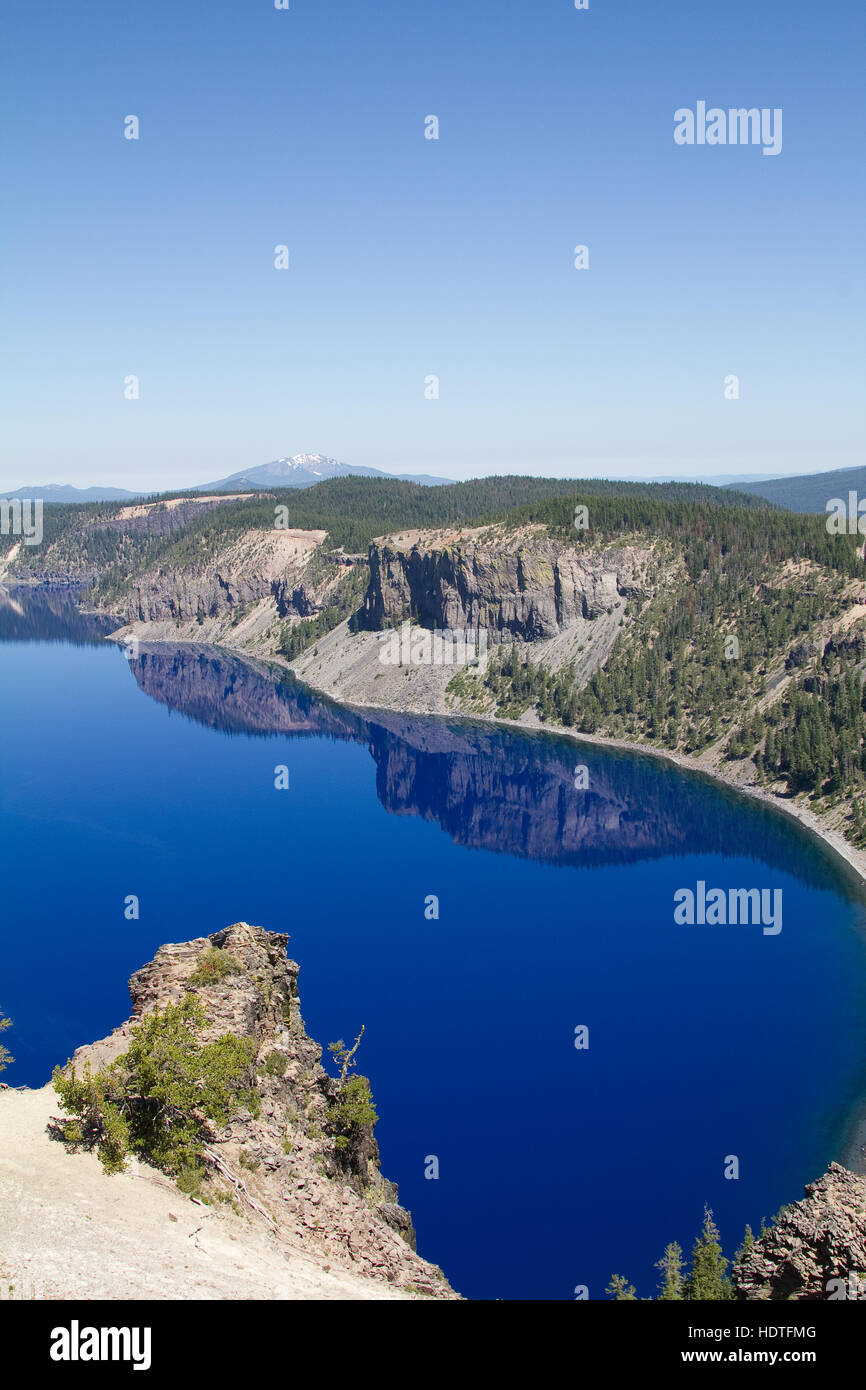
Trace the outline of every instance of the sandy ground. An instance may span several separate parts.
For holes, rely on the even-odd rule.
[[[164,510],[173,510],[183,505],[246,500],[256,494],[250,493],[233,494],[200,495],[193,497],[181,497],[153,503],[133,504],[121,509],[117,514],[117,519],[124,520],[148,515],[158,507]]]
[[[415,1299],[335,1266],[323,1265],[226,1208],[200,1205],[184,1197],[164,1176],[142,1164],[124,1174],[105,1176],[94,1153],[69,1153],[45,1131],[51,1117],[61,1115],[57,1095],[49,1085],[39,1090],[0,1090],[0,1299],[145,1299],[320,1300]]]

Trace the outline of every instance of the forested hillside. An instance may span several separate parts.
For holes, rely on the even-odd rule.
[[[856,491],[859,497],[866,497],[866,466],[786,478],[773,479],[741,486],[743,490],[770,503],[797,512],[825,514],[828,501],[833,498],[842,498],[847,501],[847,495],[850,490]]]
[[[497,652],[483,682],[499,712],[514,717],[534,708],[541,720],[593,734],[648,743],[692,755],[715,751],[725,763],[749,760],[753,779],[767,785],[782,784],[791,795],[807,793],[813,809],[825,813],[839,809],[843,832],[856,843],[866,843],[866,819],[860,799],[866,789],[866,761],[863,675],[866,662],[864,629],[846,635],[852,621],[866,622],[863,562],[856,537],[828,535],[822,519],[791,514],[656,503],[640,498],[603,498],[590,505],[591,529],[578,534],[577,544],[597,544],[634,533],[655,536],[658,566],[667,565],[666,581],[623,628],[610,658],[584,685],[575,680],[575,662],[552,668],[528,646],[515,645]],[[545,520],[553,533],[565,536],[574,525],[566,505],[557,499],[519,509],[511,519]]]
[[[561,497],[575,499],[632,496],[658,501],[690,499],[695,503],[761,510],[765,505],[757,499],[704,485],[679,483],[649,484],[502,476],[435,488],[391,479],[335,478],[304,490],[283,489],[246,500],[226,503],[192,516],[181,529],[165,534],[157,522],[171,495],[197,502],[196,494],[174,494],[155,499],[149,518],[121,519],[127,508],[122,504],[54,505],[44,509],[44,542],[40,547],[22,548],[14,569],[23,578],[48,572],[99,580],[95,594],[104,603],[123,595],[133,574],[157,565],[176,571],[214,556],[230,539],[250,530],[273,530],[277,507],[285,508],[282,517],[291,528],[328,531],[328,546],[352,553],[365,553],[371,538],[401,528],[475,524],[504,519],[514,508]]]

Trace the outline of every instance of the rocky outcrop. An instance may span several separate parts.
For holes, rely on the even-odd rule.
[[[370,582],[363,609],[365,626],[378,629],[410,616],[424,627],[443,629],[486,629],[492,640],[529,642],[553,638],[580,619],[593,619],[628,598],[645,593],[644,573],[649,551],[627,546],[599,548],[569,546],[549,536],[543,527],[527,527],[513,533],[485,528],[443,536],[421,533],[408,538],[390,537],[372,544],[369,551]]]
[[[772,1227],[758,1239],[732,1271],[737,1298],[745,1300],[819,1300],[866,1297],[866,1180],[833,1162],[824,1177],[806,1187],[804,1199],[783,1210]]]
[[[119,610],[127,623],[200,622],[267,601],[276,617],[305,616],[316,606],[309,588],[302,583],[310,558],[324,539],[325,532],[276,531],[268,532],[247,532],[200,561],[188,563],[182,570],[154,568],[135,578],[127,595],[120,600]]]
[[[281,618],[292,617],[306,618],[313,616],[324,607],[324,590],[314,583],[304,582],[299,583],[285,579],[273,582],[272,589],[278,613]]]
[[[802,667],[820,657],[824,651],[821,643],[813,640],[803,640],[792,647],[785,660],[785,669],[789,671]]]
[[[341,1096],[341,1082],[321,1067],[321,1047],[307,1035],[300,1012],[297,982],[300,967],[286,956],[287,936],[239,922],[209,937],[165,946],[131,978],[132,1018],[107,1039],[78,1050],[70,1064],[80,1070],[87,1062],[95,1069],[126,1051],[132,1026],[147,1013],[180,1001],[189,990],[199,996],[208,1019],[203,1041],[228,1033],[255,1039],[256,1053],[249,1080],[258,1094],[260,1113],[241,1107],[210,1144],[220,1163],[211,1181],[241,1206],[245,1214],[279,1239],[319,1260],[327,1259],[368,1278],[432,1298],[457,1298],[441,1271],[418,1256],[410,1214],[399,1205],[397,1188],[380,1174],[378,1147],[371,1128],[365,1127],[342,1147],[334,1140],[331,1116]],[[204,952],[215,946],[226,953],[234,968],[221,979],[202,985],[195,972]]]
[[[142,534],[152,538],[168,536],[184,529],[193,521],[214,508],[226,506],[243,499],[244,494],[171,500],[161,502],[133,504],[120,510],[116,515],[99,521],[99,529],[113,530],[128,535]]]

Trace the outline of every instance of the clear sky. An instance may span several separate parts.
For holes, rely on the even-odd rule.
[[[0,489],[52,481],[154,488],[203,482],[298,451],[323,452],[352,464],[463,477],[499,470],[573,475],[812,471],[863,463],[865,7],[861,0],[595,0],[582,12],[569,0],[292,0],[285,12],[268,0],[5,0],[2,41],[4,327],[0,336],[3,430]],[[774,158],[751,146],[677,146],[673,112],[697,106],[783,108],[783,152]],[[124,117],[140,117],[140,140],[124,139]],[[589,246],[589,270],[573,268],[575,245]],[[139,376],[140,400],[124,400],[124,379]],[[276,245],[290,247],[290,269],[274,269]],[[440,118],[439,141],[423,138],[427,115]],[[440,399],[424,399],[425,377],[440,377]],[[740,400],[723,395],[729,373],[740,377]]]

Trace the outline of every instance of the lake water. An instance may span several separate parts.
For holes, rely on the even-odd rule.
[[[625,1273],[645,1296],[655,1289],[654,1263],[669,1240],[690,1247],[708,1202],[731,1254],[747,1221],[756,1227],[846,1152],[857,1104],[866,1092],[866,940],[863,898],[833,857],[784,816],[665,763],[557,738],[452,721],[347,710],[321,699],[277,672],[212,650],[147,648],[132,662],[70,609],[66,597],[18,590],[0,598],[0,810],[3,924],[0,1007],[16,1024],[4,1039],[16,1058],[4,1081],[40,1086],[77,1045],[103,1036],[128,1015],[127,977],[164,943],[209,934],[240,918],[290,935],[308,1032],[324,1044],[367,1028],[358,1059],[378,1102],[383,1170],[414,1214],[421,1254],[440,1263],[455,1287],[471,1298],[571,1299],[578,1284],[599,1299],[612,1272]],[[782,889],[783,929],[773,936],[757,925],[677,925],[673,893],[703,880],[709,887]],[[124,900],[139,896],[140,920],[125,920]],[[289,790],[274,788],[276,766],[289,768]],[[727,1155],[739,1158],[739,1179],[724,1178]],[[424,916],[428,895],[439,897],[439,920]],[[589,788],[576,788],[574,767],[588,767]],[[425,1179],[426,1159],[437,1156],[440,1178]],[[589,1048],[574,1047],[578,1027],[589,1028]]]

